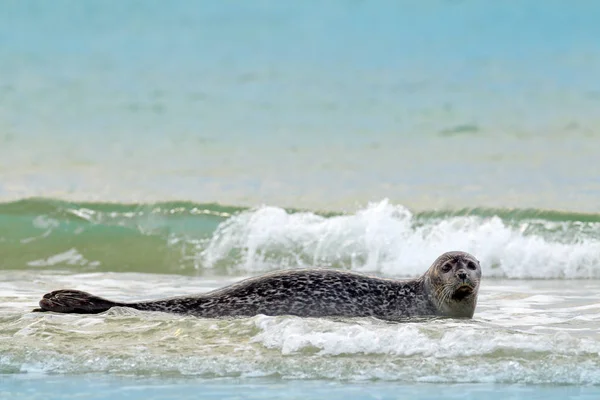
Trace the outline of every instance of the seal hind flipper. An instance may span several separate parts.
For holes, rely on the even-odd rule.
[[[126,305],[118,303],[81,291],[75,290],[57,290],[44,295],[43,298],[39,303],[40,309],[33,310],[34,312],[45,311],[63,313],[96,314],[106,311],[115,306]]]

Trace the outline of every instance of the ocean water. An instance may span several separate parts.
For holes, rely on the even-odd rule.
[[[197,398],[200,392],[204,398],[430,398],[591,399],[600,396],[600,119],[600,46],[600,4],[593,1],[399,1],[257,2],[5,0],[0,7],[0,398]],[[150,299],[206,291],[270,270],[313,266],[345,269],[398,278],[419,277],[440,253],[450,250],[468,250],[482,262],[483,277],[478,306],[473,320],[417,320],[400,324],[370,319],[310,319],[260,316],[231,320],[211,320],[119,309],[91,316],[30,313],[44,293],[61,288],[81,289],[116,300]]]

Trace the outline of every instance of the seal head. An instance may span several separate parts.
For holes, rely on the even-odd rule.
[[[432,302],[436,307],[441,315],[458,318],[464,317],[472,318],[476,307],[478,291],[482,273],[479,261],[469,253],[458,251],[452,251],[443,254],[435,260],[431,267],[423,276],[424,284]]]

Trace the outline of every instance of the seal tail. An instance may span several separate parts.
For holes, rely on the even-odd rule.
[[[115,306],[130,306],[130,304],[114,302],[82,291],[74,290],[58,290],[45,294],[39,304],[40,308],[32,311],[41,312],[75,313],[84,314],[96,314],[106,311]]]

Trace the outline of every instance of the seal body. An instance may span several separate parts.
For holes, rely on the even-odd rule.
[[[395,280],[368,276],[352,272],[324,269],[305,269],[281,271],[247,279],[229,286],[204,294],[133,303],[113,302],[84,292],[73,290],[59,290],[46,294],[40,302],[40,311],[50,311],[68,313],[99,313],[116,306],[129,307],[146,311],[157,311],[211,318],[252,316],[260,314],[269,315],[292,315],[304,317],[374,317],[386,320],[396,320],[418,316],[473,317],[481,272],[478,261],[471,255],[461,252],[450,252],[440,256],[422,277],[411,280]]]

